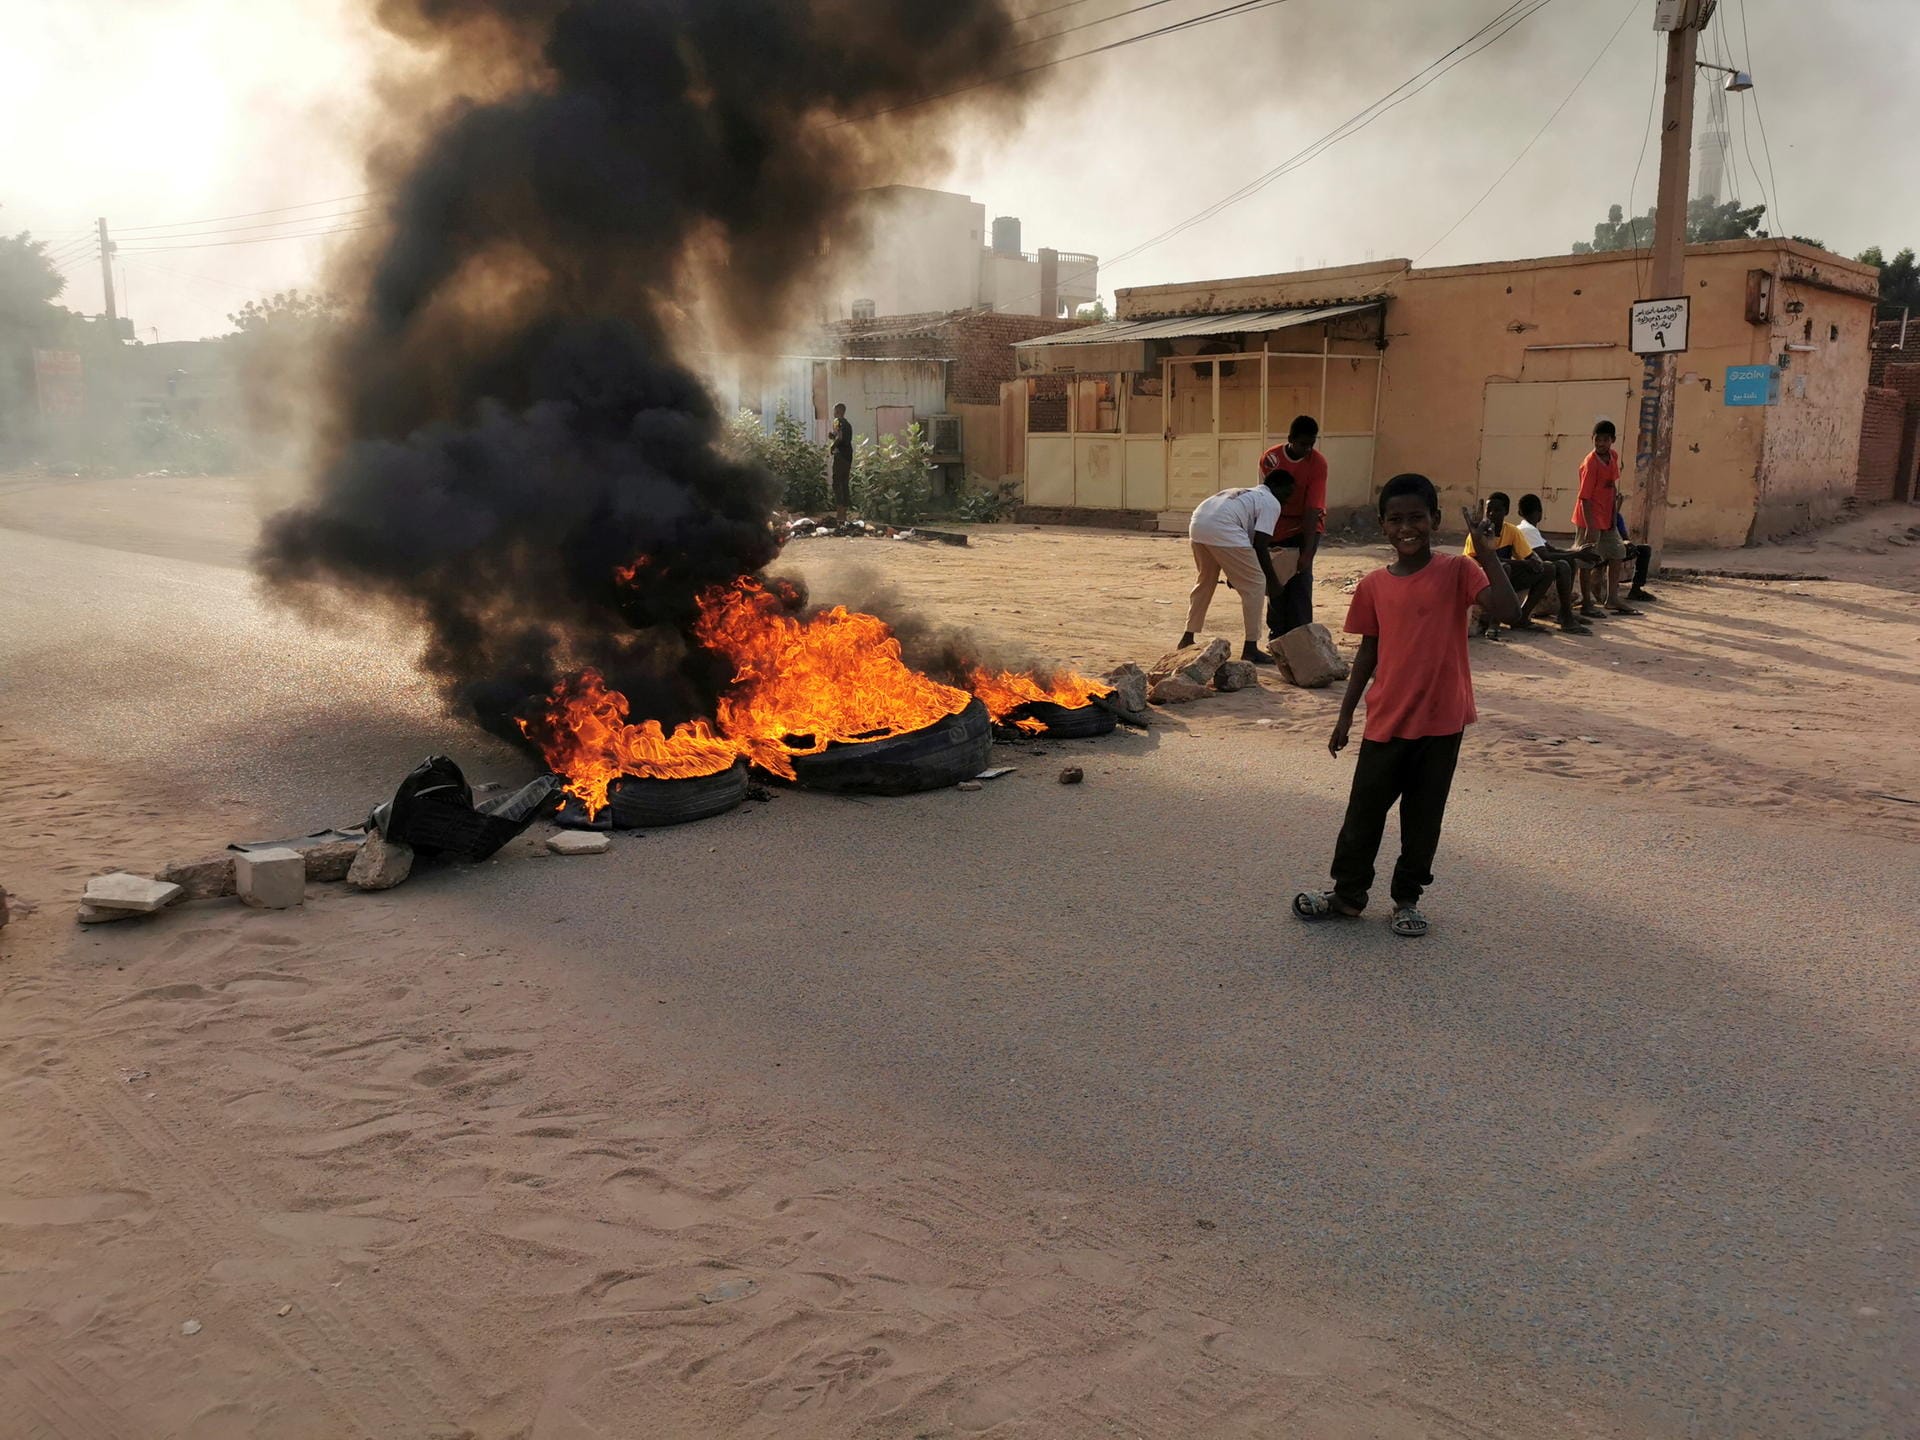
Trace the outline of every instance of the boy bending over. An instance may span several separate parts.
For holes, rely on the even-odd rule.
[[[1355,593],[1344,628],[1363,637],[1328,747],[1335,757],[1347,746],[1354,712],[1366,693],[1366,722],[1346,815],[1332,860],[1332,890],[1296,894],[1292,909],[1303,920],[1360,916],[1367,903],[1388,812],[1398,801],[1401,814],[1401,852],[1392,876],[1392,932],[1409,939],[1424,936],[1430,924],[1416,906],[1432,878],[1431,870],[1465,726],[1476,719],[1468,655],[1466,616],[1474,605],[1494,621],[1512,623],[1520,607],[1498,551],[1498,534],[1483,521],[1466,516],[1476,555],[1434,555],[1431,541],[1439,510],[1435,487],[1425,475],[1401,474],[1387,481],[1378,500],[1382,529],[1396,556],[1391,564],[1364,577]]]

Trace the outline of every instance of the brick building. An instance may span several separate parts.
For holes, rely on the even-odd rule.
[[[1898,350],[1883,351],[1876,348],[1874,359],[1875,384],[1866,392],[1855,497],[1861,504],[1920,499],[1920,483],[1915,471],[1920,470],[1920,362],[1901,363]]]

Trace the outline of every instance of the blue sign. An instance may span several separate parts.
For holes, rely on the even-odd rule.
[[[1780,396],[1780,369],[1774,365],[1726,366],[1722,403],[1726,406],[1765,406],[1778,403]]]

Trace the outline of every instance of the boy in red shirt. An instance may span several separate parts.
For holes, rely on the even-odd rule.
[[[1498,552],[1498,538],[1486,521],[1465,515],[1476,555],[1434,555],[1431,534],[1439,516],[1437,493],[1427,476],[1403,473],[1387,481],[1378,500],[1382,529],[1396,556],[1392,564],[1361,579],[1344,628],[1362,638],[1328,749],[1335,757],[1347,746],[1354,713],[1370,682],[1364,733],[1348,806],[1332,862],[1332,890],[1296,894],[1292,909],[1303,920],[1360,916],[1366,905],[1388,812],[1397,800],[1401,809],[1401,851],[1391,882],[1393,934],[1412,939],[1426,934],[1430,924],[1417,908],[1431,870],[1465,726],[1476,719],[1467,647],[1467,612],[1476,605],[1491,619],[1509,624],[1518,617],[1519,603]]]
[[[1328,465],[1324,455],[1316,449],[1319,425],[1312,416],[1298,415],[1290,424],[1287,441],[1264,452],[1258,465],[1262,482],[1277,472],[1292,476],[1294,484],[1273,535],[1276,548],[1298,550],[1298,560],[1292,576],[1268,602],[1269,640],[1312,621],[1313,562],[1325,525]]]
[[[1603,418],[1595,424],[1592,450],[1581,464],[1579,490],[1571,518],[1576,530],[1576,546],[1593,545],[1607,572],[1606,612],[1628,616],[1643,613],[1623,603],[1619,591],[1626,554],[1625,543],[1615,526],[1620,500],[1618,483],[1622,464],[1615,446],[1616,430],[1612,421]],[[1591,616],[1602,614],[1596,602],[1597,570],[1589,570],[1582,575],[1585,604],[1582,613]]]

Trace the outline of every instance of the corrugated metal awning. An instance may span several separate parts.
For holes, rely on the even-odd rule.
[[[1223,313],[1183,315],[1141,320],[1115,320],[1013,343],[1017,349],[1198,337],[1225,333],[1266,332],[1304,324],[1316,323],[1379,307],[1383,301],[1369,300],[1328,306],[1295,307]]]

